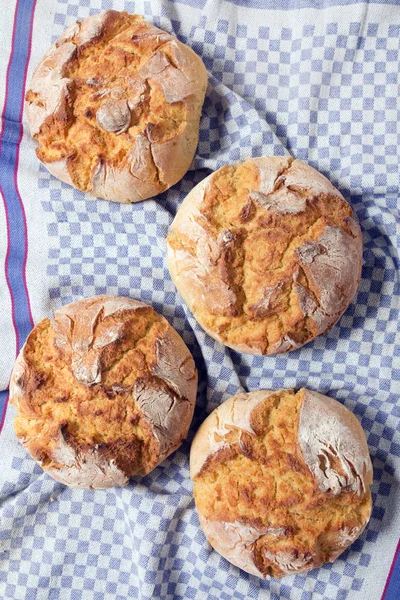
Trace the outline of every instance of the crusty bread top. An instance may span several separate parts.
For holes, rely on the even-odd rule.
[[[131,475],[147,473],[176,448],[186,436],[193,413],[197,388],[197,374],[191,354],[180,337],[170,325],[150,307],[132,299],[112,296],[98,296],[67,305],[55,312],[54,320],[46,319],[37,324],[29,336],[17,360],[11,379],[10,400],[18,410],[15,422],[16,433],[31,455],[54,477],[68,484],[83,487],[105,487],[125,484]]]
[[[275,577],[320,566],[324,562],[333,560],[360,534],[368,521],[371,510],[371,498],[369,486],[372,482],[372,468],[364,433],[355,416],[338,402],[320,394],[303,389],[296,393],[292,390],[262,391],[237,395],[221,405],[203,422],[192,443],[190,462],[191,477],[194,482],[194,494],[202,525],[211,544],[233,563],[249,572],[264,577],[269,574]]]
[[[28,120],[32,134],[38,142],[37,155],[52,173],[64,181],[95,195],[122,202],[133,202],[159,193],[178,181],[188,169],[197,145],[198,125],[207,82],[206,70],[200,58],[188,47],[169,34],[145,22],[141,16],[110,10],[87,18],[69,28],[48,51],[35,71],[26,97]]]
[[[183,202],[171,227],[167,240],[169,270],[178,290],[202,327],[217,340],[237,350],[257,354],[272,354],[295,349],[330,328],[347,308],[356,291],[361,275],[362,251],[361,231],[350,206],[328,180],[314,169],[298,160],[285,157],[264,157],[248,160],[235,166],[224,166],[193,189]]]

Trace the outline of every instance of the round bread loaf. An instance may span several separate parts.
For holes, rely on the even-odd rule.
[[[238,395],[225,402],[210,414],[198,430],[191,447],[190,466],[191,477],[194,482],[194,494],[201,525],[211,545],[230,562],[251,574],[261,577],[271,576],[276,578],[312,569],[334,560],[362,533],[371,515],[371,499],[372,467],[364,433],[355,416],[339,402],[315,392],[303,389],[296,393],[292,390],[262,391]]]
[[[235,166],[224,166],[197,185],[186,197],[171,226],[167,241],[169,270],[173,280],[185,302],[205,331],[218,341],[238,351],[254,354],[274,354],[296,349],[333,326],[351,302],[360,280],[362,261],[362,238],[360,228],[349,205],[324,176],[303,162],[286,157],[264,157],[248,160]]]
[[[35,71],[26,97],[28,121],[32,135],[38,143],[37,156],[53,175],[65,182],[93,195],[110,200],[126,203],[140,201],[161,193],[182,178],[191,164],[198,142],[199,121],[207,83],[207,73],[201,59],[188,47],[169,34],[145,22],[141,16],[110,10],[86,18],[66,30],[45,55]]]
[[[30,334],[16,361],[10,383],[10,401],[18,410],[14,425],[17,436],[31,456],[55,479],[69,486],[94,489],[126,485],[133,474],[146,475],[178,447],[187,434],[193,414],[197,389],[197,372],[190,352],[177,332],[149,306],[129,298],[106,296],[98,296],[73,303],[56,311],[53,319],[44,319],[37,324]]]

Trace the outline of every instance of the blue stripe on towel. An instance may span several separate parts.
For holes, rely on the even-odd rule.
[[[27,69],[30,56],[33,19],[36,0],[18,0],[16,7],[11,53],[7,73],[5,103],[2,116],[3,124],[0,140],[0,187],[4,203],[7,226],[8,244],[5,267],[12,307],[12,319],[16,334],[17,346],[16,350],[19,351],[33,325],[28,291],[26,284],[25,270],[28,251],[26,221],[24,207],[18,190],[17,177],[19,158],[19,149],[23,133],[22,120]],[[0,424],[2,424],[7,402],[3,392],[0,397]]]

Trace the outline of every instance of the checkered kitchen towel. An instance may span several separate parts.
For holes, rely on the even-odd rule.
[[[0,163],[0,389],[6,390],[12,363],[32,325],[61,305],[84,296],[105,293],[128,295],[154,305],[182,335],[196,357],[201,383],[191,436],[207,413],[238,390],[307,386],[337,398],[355,413],[365,429],[374,466],[373,515],[366,532],[333,565],[278,581],[263,581],[239,571],[211,549],[199,527],[188,470],[189,442],[143,480],[133,479],[128,488],[99,491],[70,490],[44,474],[17,442],[12,430],[14,410],[7,406],[6,391],[1,394],[0,417],[4,426],[0,438],[0,598],[15,600],[187,599],[307,599],[392,600],[400,598],[400,561],[396,558],[399,530],[400,405],[399,264],[400,232],[399,203],[400,92],[399,85],[400,2],[339,0],[138,0],[2,0],[0,14],[0,106],[3,110]],[[182,198],[213,168],[252,156],[289,153],[306,161],[328,175],[354,207],[363,229],[364,249],[363,275],[357,296],[339,324],[325,336],[288,355],[262,358],[238,354],[213,341],[198,327],[177,294],[165,265],[165,235]],[[192,46],[203,58],[209,72],[209,84],[203,113],[198,151],[192,169],[179,184],[156,199],[129,206],[97,201],[51,177],[36,159],[22,111],[26,79],[50,43],[75,20],[109,7],[139,13]]]

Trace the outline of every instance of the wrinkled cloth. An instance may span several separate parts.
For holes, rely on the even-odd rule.
[[[400,466],[400,372],[399,199],[400,93],[399,83],[400,3],[309,0],[137,0],[9,0],[2,4],[0,31],[0,108],[3,112],[0,159],[0,334],[0,416],[5,422],[0,438],[0,597],[7,599],[142,599],[307,599],[391,600],[400,596],[400,572],[395,555],[400,529],[398,470]],[[364,249],[362,278],[356,297],[338,324],[327,334],[289,354],[267,357],[244,355],[223,347],[203,332],[178,296],[165,264],[165,239],[168,228],[184,196],[213,169],[254,156],[290,154],[311,164],[329,177],[351,204],[362,226]],[[80,298],[103,293],[126,295],[148,303],[165,316],[183,337],[195,357],[200,377],[197,406],[188,441],[145,479],[133,478],[127,488],[91,491],[69,489],[42,472],[17,441],[12,426],[15,410],[7,404],[7,386],[14,359],[32,326],[60,306]],[[199,526],[188,470],[190,441],[201,422],[211,410],[236,392],[306,386],[342,401],[358,417],[366,433],[374,469],[372,519],[362,536],[335,562],[306,574],[264,581],[240,571],[212,550]],[[202,116],[199,144],[194,163],[182,181],[153,200],[129,206],[94,199],[53,178],[39,162],[22,110],[25,84],[47,47],[73,22],[108,7],[139,13],[192,47],[203,58],[210,77]]]

